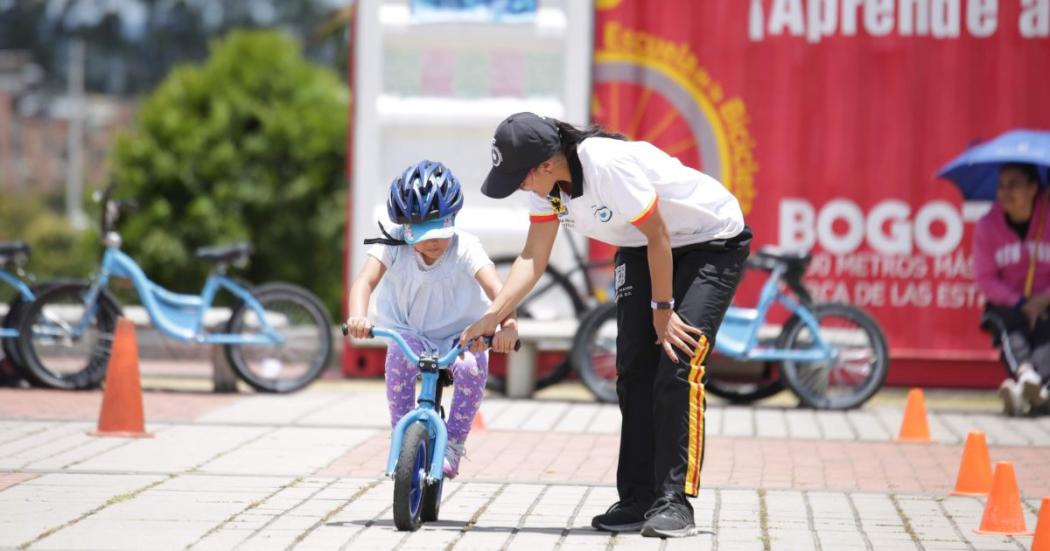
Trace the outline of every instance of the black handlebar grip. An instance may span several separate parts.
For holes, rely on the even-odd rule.
[[[348,324],[344,322],[344,323],[341,324],[341,329],[342,333],[345,337],[349,335],[349,329]],[[370,327],[369,334],[369,338],[374,338],[374,335],[371,328]]]

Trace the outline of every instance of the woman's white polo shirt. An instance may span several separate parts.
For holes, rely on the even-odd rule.
[[[744,222],[738,201],[718,180],[687,166],[649,143],[625,141],[609,138],[592,137],[584,140],[577,146],[578,166],[570,153],[570,170],[573,174],[572,193],[566,193],[557,188],[558,197],[542,197],[530,193],[530,219],[533,223],[558,220],[565,226],[588,237],[617,246],[643,246],[647,244],[647,237],[636,227],[658,209],[667,227],[672,247],[676,247],[736,236],[744,229]]]

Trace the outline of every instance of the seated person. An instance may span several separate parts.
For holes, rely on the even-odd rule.
[[[1010,364],[1018,366],[1015,380],[1008,378],[1001,384],[998,393],[1008,416],[1023,414],[1026,406],[1038,408],[1047,403],[1050,378],[1050,322],[1047,309],[1050,304],[1050,224],[1046,224],[1050,211],[1050,202],[1040,190],[1038,173],[1032,164],[1008,163],[1001,166],[995,204],[977,223],[974,235],[973,254],[976,283],[986,300],[985,318],[993,321],[1005,334],[1000,336],[1003,353]]]

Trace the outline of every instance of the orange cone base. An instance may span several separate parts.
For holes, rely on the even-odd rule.
[[[980,535],[1000,535],[1023,536],[1030,536],[1035,535],[1033,531],[1012,532],[1004,531],[985,531],[975,528],[973,532]]]
[[[91,436],[108,437],[135,438],[153,438],[155,434],[147,432],[109,431],[93,431],[86,433]]]

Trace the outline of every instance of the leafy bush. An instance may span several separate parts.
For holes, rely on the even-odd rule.
[[[49,210],[42,197],[23,194],[4,195],[0,205],[0,241],[24,241],[32,247],[30,260],[25,269],[39,281],[55,278],[86,278],[96,269],[100,256],[97,231],[79,232],[73,229],[63,217]],[[9,297],[8,289],[0,292],[0,297]]]
[[[297,283],[317,293],[333,313],[338,313],[342,287],[342,245],[345,220],[345,187],[344,171],[347,125],[348,92],[335,73],[307,62],[294,40],[273,31],[239,31],[212,45],[210,58],[205,65],[177,67],[143,103],[137,114],[137,132],[119,138],[111,160],[119,198],[135,198],[141,207],[121,225],[125,248],[154,280],[177,291],[198,291],[210,267],[193,258],[196,247],[248,240],[256,247],[245,277],[252,282],[283,280]]]

